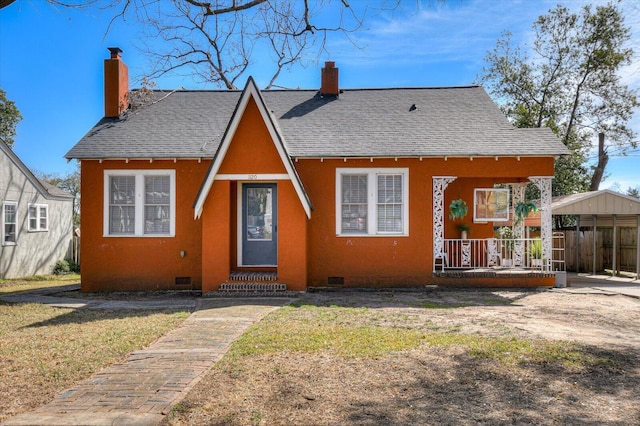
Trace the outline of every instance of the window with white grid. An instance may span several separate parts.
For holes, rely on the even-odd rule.
[[[29,204],[28,209],[28,218],[29,230],[30,232],[43,231],[48,231],[48,205],[44,204]]]
[[[341,233],[351,233],[368,234],[367,226],[368,214],[368,193],[367,195],[368,186],[367,182],[368,176],[365,174],[344,174],[342,177],[342,183],[341,187],[342,193],[342,213],[341,211],[342,220]]]
[[[397,234],[403,232],[403,176],[400,174],[377,174],[377,211],[378,233],[392,233]]]
[[[175,236],[175,170],[113,170],[105,172],[105,235],[114,236]]]
[[[9,245],[17,245],[17,226],[18,222],[17,213],[18,204],[15,202],[6,201],[2,203],[2,245],[8,246]]]
[[[171,205],[170,198],[170,181],[169,176],[145,176],[145,234],[165,234],[169,233],[171,216],[170,209]]]
[[[474,191],[474,222],[484,222],[491,221],[496,222],[509,220],[509,197],[510,193],[508,188],[476,188]]]
[[[381,169],[353,168],[337,168],[336,173],[336,234],[341,235],[359,235],[366,236],[379,235],[408,235],[408,169],[404,168]]]

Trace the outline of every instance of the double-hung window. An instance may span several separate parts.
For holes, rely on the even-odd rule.
[[[336,234],[341,235],[408,235],[408,169],[402,168],[375,169],[363,168],[337,168],[336,173]]]
[[[17,222],[18,224],[17,211],[18,206],[17,202],[12,202],[6,201],[2,203],[2,245],[15,245],[17,242]]]
[[[105,172],[104,186],[105,208],[104,234],[111,236],[175,236],[175,170],[115,170]]]
[[[44,204],[29,204],[28,209],[28,218],[29,230],[30,232],[39,231],[48,231],[48,205]]]

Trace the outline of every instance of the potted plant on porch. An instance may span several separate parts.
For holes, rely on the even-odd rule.
[[[537,239],[532,241],[531,242],[528,249],[529,255],[531,259],[531,267],[542,267],[542,256],[543,252],[541,240]]]
[[[449,206],[449,219],[454,220],[458,219],[462,220],[467,215],[468,211],[468,207],[465,201],[461,199],[456,199],[451,202]],[[463,223],[458,223],[457,227],[461,232],[461,238],[466,240],[467,234],[470,230],[469,226]]]
[[[513,262],[512,258],[514,247],[514,235],[513,230],[510,226],[506,226],[499,228],[497,232],[500,239],[504,240],[501,244],[502,249],[504,252],[502,258],[502,266],[507,267],[513,267]]]
[[[461,235],[461,239],[467,239],[467,235],[471,233],[471,228],[468,224],[464,223],[460,223],[456,225],[457,229],[460,231]]]

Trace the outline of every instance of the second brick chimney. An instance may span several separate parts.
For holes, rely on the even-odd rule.
[[[129,94],[128,67],[121,59],[122,50],[116,47],[108,48],[111,53],[110,58],[104,61],[104,81],[105,117],[118,117],[128,108],[129,102]]]
[[[327,61],[321,71],[321,83],[320,94],[324,96],[325,95],[339,96],[338,73],[338,68],[335,67],[335,62]]]

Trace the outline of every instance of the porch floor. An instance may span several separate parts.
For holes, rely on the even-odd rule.
[[[508,268],[476,268],[474,269],[463,269],[439,271],[434,271],[433,276],[437,285],[445,287],[553,287],[555,284],[555,272],[537,270]]]

